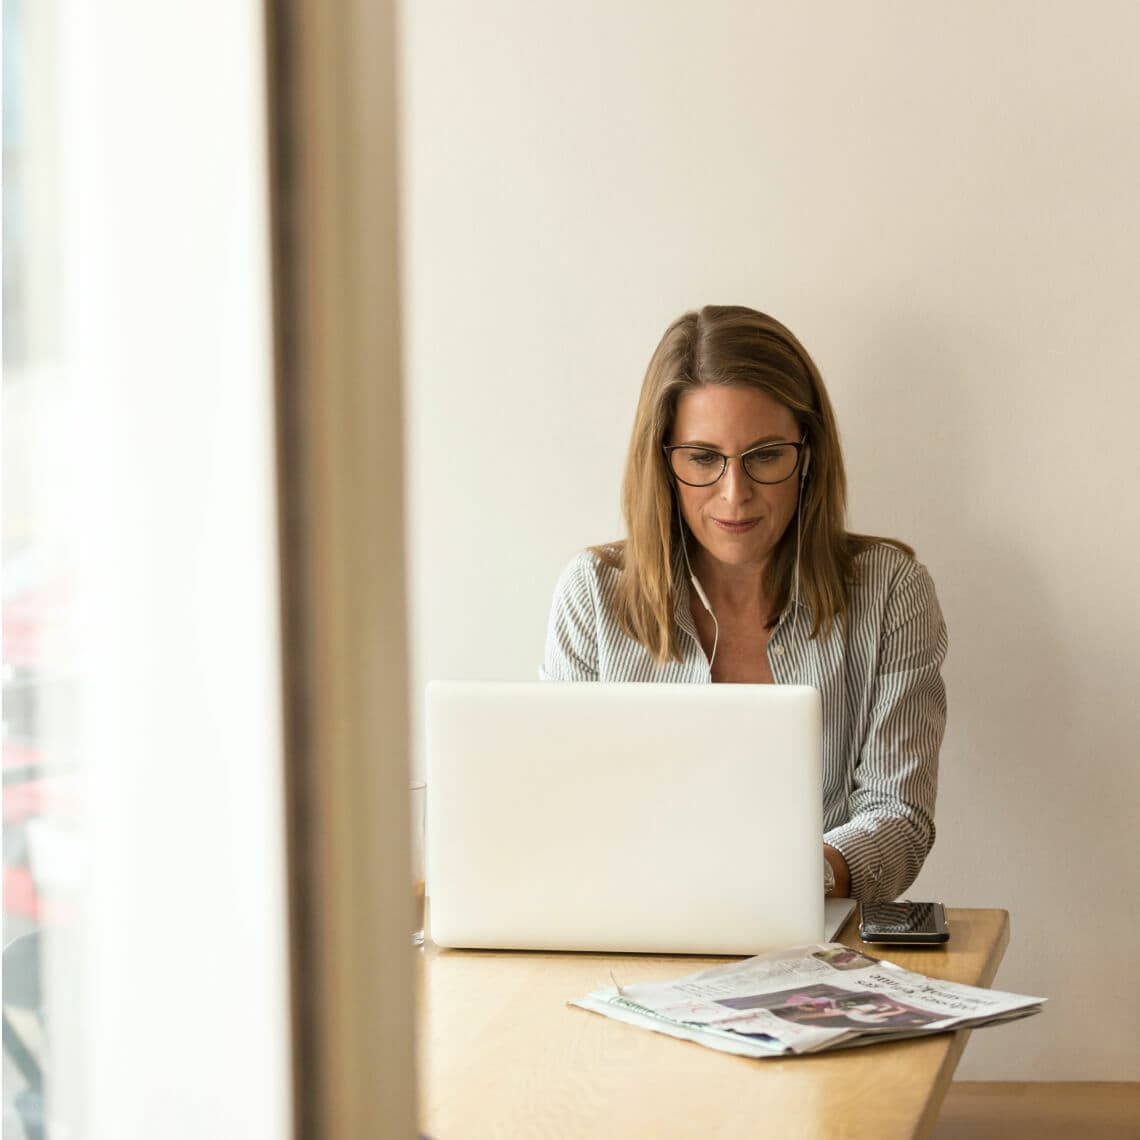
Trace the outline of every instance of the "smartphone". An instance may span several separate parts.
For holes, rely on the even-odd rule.
[[[936,902],[901,902],[869,902],[860,904],[860,933],[863,941],[870,943],[912,944],[936,944],[948,942],[950,935],[943,904]]]

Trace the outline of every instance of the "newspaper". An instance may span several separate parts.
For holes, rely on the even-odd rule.
[[[820,943],[773,952],[720,966],[668,982],[621,985],[615,977],[615,988],[599,990],[569,1003],[631,1024],[727,1052],[755,1058],[804,1054],[988,1025],[1038,1013],[1046,1000],[933,979],[837,943]]]

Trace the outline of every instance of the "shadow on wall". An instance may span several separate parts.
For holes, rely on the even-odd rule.
[[[1067,650],[1046,577],[1062,569],[1038,565],[1009,519],[1006,487],[1012,477],[1000,442],[1020,425],[1000,422],[994,401],[986,397],[1001,380],[994,370],[1004,346],[984,341],[984,330],[945,327],[929,316],[912,314],[875,323],[854,362],[842,417],[852,479],[853,525],[910,541],[934,576],[951,639],[945,673],[951,710],[942,760],[938,816],[939,839],[927,867],[975,905],[1010,906],[1028,876],[1044,876],[1059,887],[1071,876],[1077,889],[1080,874],[1070,854],[1047,837],[1066,827],[1067,799],[1077,778],[1071,762],[1079,738],[1090,739],[1089,711],[1075,704],[1077,662]]]
[[[945,669],[950,715],[941,761],[936,844],[911,897],[943,898],[952,905],[1008,908],[1014,934],[1000,978],[1004,987],[1051,998],[1045,1022],[1007,1027],[974,1043],[963,1077],[978,1080],[998,1069],[1005,1079],[1132,1079],[1140,990],[1103,985],[1106,954],[1113,961],[1137,939],[1140,901],[1130,888],[1140,776],[1135,747],[1140,729],[1140,641],[1130,617],[1135,611],[1122,541],[1110,524],[1122,506],[1111,463],[1094,464],[1078,488],[1056,476],[1057,458],[1072,452],[1066,418],[1020,403],[1007,377],[1027,364],[1010,358],[1011,343],[986,343],[976,329],[940,327],[935,319],[915,315],[878,325],[855,361],[840,411],[852,474],[854,526],[911,541],[933,574],[949,630],[950,650]]]

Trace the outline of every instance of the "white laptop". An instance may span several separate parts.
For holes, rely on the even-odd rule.
[[[818,690],[805,686],[433,682],[427,687],[427,868],[431,939],[445,947],[742,955],[832,938],[854,905],[839,901],[826,920],[822,879],[821,706]]]

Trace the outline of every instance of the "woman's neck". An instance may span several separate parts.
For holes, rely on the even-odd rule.
[[[740,566],[729,565],[712,559],[703,549],[696,552],[692,560],[693,571],[709,599],[714,611],[720,614],[736,613],[743,614],[759,612],[766,618],[771,608],[771,601],[765,582],[766,564],[752,564]]]

